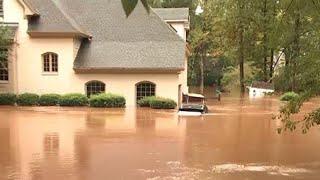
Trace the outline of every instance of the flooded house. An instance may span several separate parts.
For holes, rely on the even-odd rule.
[[[274,93],[274,88],[272,84],[272,83],[265,82],[259,81],[255,81],[249,86],[247,86],[247,87],[249,91],[249,97],[252,98],[258,98],[263,97],[267,94]]]
[[[2,26],[8,26],[12,33],[13,45],[7,49],[2,49],[10,52],[6,63],[0,67],[0,92],[26,93],[25,92],[41,94],[50,93],[82,93],[88,95],[105,92],[111,92],[125,96],[128,105],[133,106],[140,99],[146,96],[159,96],[174,99],[177,103],[181,101],[183,93],[188,93],[187,80],[187,58],[189,51],[186,41],[187,33],[189,29],[189,8],[157,9],[152,9],[148,13],[140,2],[130,16],[126,17],[120,0],[98,0],[94,1],[72,0],[2,0]]]

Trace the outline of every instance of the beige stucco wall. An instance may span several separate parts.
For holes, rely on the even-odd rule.
[[[16,82],[16,86],[10,90],[19,93],[29,92],[41,94],[48,93],[57,93],[61,94],[74,92],[85,93],[85,83],[92,80],[98,80],[104,82],[106,85],[106,91],[123,95],[126,97],[128,107],[136,104],[136,92],[135,87],[136,83],[143,81],[150,81],[156,84],[156,95],[173,99],[173,100],[178,101],[178,88],[179,84],[183,85],[184,90],[186,86],[186,73],[178,74],[129,74],[125,72],[114,74],[76,74],[73,69],[73,62],[80,45],[79,39],[67,38],[31,38],[27,33],[27,21],[24,17],[24,10],[17,0],[4,0],[4,22],[18,22],[19,26],[16,39],[17,45],[16,52],[16,72],[11,72],[17,74]],[[56,74],[46,74],[42,72],[42,62],[41,55],[47,52],[53,52],[58,54],[59,60],[59,72]]]
[[[177,33],[182,39],[186,41],[187,35],[185,24],[184,22],[168,22],[177,32]]]
[[[187,31],[186,22],[182,21],[167,21],[176,31],[179,36],[185,41],[187,40]],[[187,81],[188,77],[187,78],[188,62],[188,55],[186,52],[185,63],[185,70],[180,73],[179,78],[179,84],[181,84],[181,89],[182,93],[188,93],[189,91],[189,89],[187,85]]]

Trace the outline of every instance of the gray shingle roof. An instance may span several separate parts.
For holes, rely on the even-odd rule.
[[[168,21],[178,21],[176,20],[183,21],[188,21],[189,19],[189,8],[154,8],[154,10],[163,20]]]
[[[91,41],[85,39],[83,40],[76,58],[74,64],[75,69],[120,69],[175,69],[180,70],[184,68],[185,48],[185,43],[168,24],[165,23],[152,9],[149,15],[140,2],[131,15],[127,18],[122,8],[121,0],[95,0],[94,2],[86,0],[28,0],[31,5],[35,6],[40,13],[40,22],[31,24],[30,30],[52,31],[51,29],[58,31],[76,31],[80,29],[93,36]]]
[[[28,32],[31,33],[37,32],[38,33],[72,33],[80,35],[88,36],[90,35],[83,30],[82,30],[78,24],[58,7],[53,0],[25,0],[25,2],[29,4],[34,9],[38,12],[40,13],[40,17],[36,18],[37,17],[31,18],[33,19],[29,21]]]

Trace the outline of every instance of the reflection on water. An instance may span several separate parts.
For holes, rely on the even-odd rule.
[[[137,109],[130,108],[123,110],[106,110],[82,108],[40,108],[0,107],[0,179],[54,180],[58,179],[85,180],[124,179],[285,179],[317,179],[320,175],[320,133],[318,129],[313,129],[308,135],[303,135],[298,132],[278,135],[276,129],[278,122],[271,120],[272,114],[278,111],[280,104],[275,98],[255,99],[251,100],[228,97],[219,102],[212,100],[207,101],[211,113],[202,117],[178,117],[175,111],[159,111],[141,108]],[[304,112],[316,107],[319,101],[315,99],[304,107]]]

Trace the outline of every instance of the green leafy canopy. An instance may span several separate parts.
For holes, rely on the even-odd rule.
[[[137,5],[139,0],[121,0],[123,8],[127,17],[130,16],[130,15],[133,11]],[[148,4],[147,0],[140,0],[140,1],[148,12],[149,14],[150,8]]]

